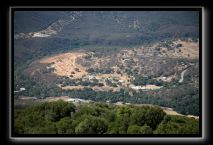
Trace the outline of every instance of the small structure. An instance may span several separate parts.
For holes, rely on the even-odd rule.
[[[84,78],[91,80],[91,79],[95,79],[96,77],[93,75],[88,75]]]
[[[27,90],[24,88],[20,88],[20,92],[21,91]]]
[[[143,88],[140,86],[136,86],[132,84],[128,86],[134,90],[138,90],[137,91]]]
[[[126,81],[123,80],[119,80],[118,82],[122,83]]]
[[[70,98],[66,101],[75,103],[86,102],[88,103],[92,100],[87,100],[76,98]]]
[[[125,103],[118,101],[120,102],[116,102],[115,105],[123,105]]]
[[[46,68],[47,70],[52,69],[55,67],[52,65],[48,66],[46,66]]]
[[[21,91],[25,91],[26,89],[22,87],[22,89],[21,87],[18,91],[14,91],[14,93],[21,92]]]

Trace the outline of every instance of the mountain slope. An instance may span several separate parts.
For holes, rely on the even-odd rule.
[[[179,112],[183,114],[188,114],[199,115],[199,17],[199,13],[195,11],[94,11],[38,12],[16,12],[14,24],[15,28],[14,43],[14,80],[15,96],[17,100],[22,96],[27,96],[41,98],[56,96],[67,96],[105,102],[118,102],[152,104],[174,108]],[[184,74],[181,80],[181,73],[186,70]]]

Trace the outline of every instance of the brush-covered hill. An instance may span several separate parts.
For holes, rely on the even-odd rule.
[[[67,50],[71,50],[79,47],[91,45],[106,46],[120,46],[125,47],[144,44],[172,38],[176,39],[179,38],[198,38],[199,34],[199,13],[195,11],[118,11],[65,11],[15,11],[14,17],[15,59],[16,62],[20,62],[21,60],[26,61],[26,57],[30,58],[30,57],[43,55],[50,53]]]

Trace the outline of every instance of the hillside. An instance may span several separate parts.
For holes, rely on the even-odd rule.
[[[173,109],[166,112],[175,111],[179,114],[200,116],[199,87],[199,79],[200,75],[199,70],[199,59],[200,54],[199,50],[199,13],[195,11],[56,11],[16,11],[14,17],[14,97],[15,103],[31,98],[32,102],[49,98],[55,99],[59,97],[67,96],[71,99],[80,99],[112,104],[150,104]],[[91,120],[96,119],[90,116]],[[42,127],[44,122],[40,122]],[[24,129],[27,133],[31,132]],[[125,133],[129,130],[126,128]],[[138,128],[134,126],[133,129]]]
[[[194,11],[151,11],[69,11],[65,12],[61,11],[57,12],[33,11],[16,11],[14,17],[14,36],[15,62],[25,62],[29,58],[36,57],[47,54],[81,47],[90,45],[103,46],[119,46],[126,47],[145,44],[167,39],[188,38],[199,38],[199,23],[198,12]],[[109,47],[104,48],[108,49]]]
[[[78,50],[45,57],[32,62],[26,69],[22,70],[22,77],[29,80],[23,86],[28,90],[16,93],[19,96],[35,96],[38,98],[44,98],[52,96],[56,96],[67,95],[71,97],[75,97],[85,99],[91,99],[97,101],[105,102],[107,101],[116,102],[120,101],[130,103],[155,104],[167,107],[175,108],[178,112],[189,115],[199,115],[199,102],[198,98],[199,84],[199,64],[198,60],[199,56],[199,45],[197,41],[187,40],[174,40],[172,41],[166,41],[136,48],[125,48],[113,53],[100,53],[96,51]],[[190,100],[192,104],[191,106],[186,106]],[[22,86],[16,85],[16,91]]]

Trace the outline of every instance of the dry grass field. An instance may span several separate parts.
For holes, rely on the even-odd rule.
[[[70,75],[72,75],[76,78],[80,78],[88,73],[84,70],[86,69],[80,65],[76,63],[76,58],[81,57],[82,57],[86,54],[78,52],[73,52],[71,53],[65,53],[61,54],[51,57],[45,58],[40,60],[40,63],[46,63],[48,64],[53,63],[52,66],[55,70],[54,73],[60,76],[65,76],[70,77]]]

